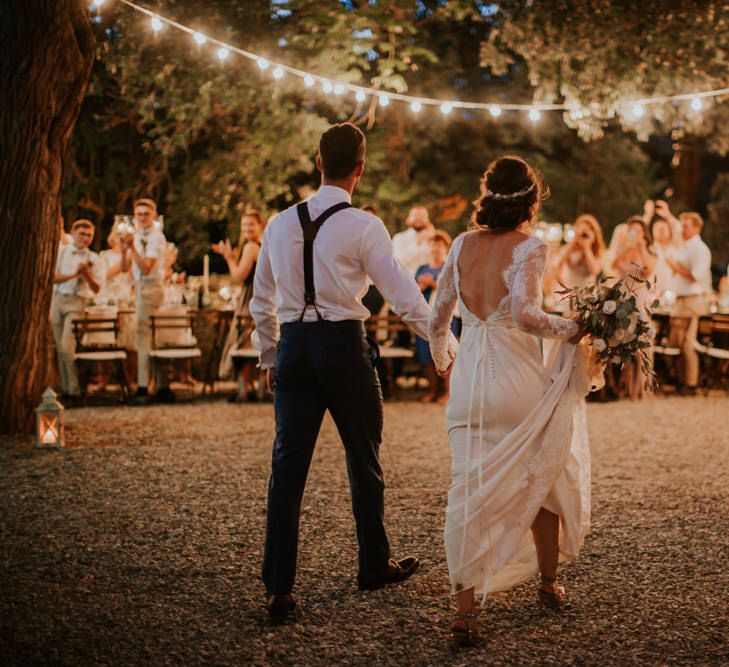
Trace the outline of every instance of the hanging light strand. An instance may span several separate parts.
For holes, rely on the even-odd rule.
[[[340,95],[346,91],[355,93],[357,100],[361,102],[368,95],[377,99],[382,107],[387,106],[392,100],[407,103],[414,112],[419,112],[423,106],[438,107],[445,116],[455,109],[489,111],[494,118],[498,117],[502,111],[521,111],[528,112],[530,120],[536,121],[542,111],[569,111],[573,119],[585,117],[582,109],[573,105],[534,102],[529,104],[513,103],[472,102],[461,100],[446,100],[437,98],[413,96],[354,84],[337,82],[283,63],[271,62],[267,58],[238,47],[210,37],[196,30],[139,5],[131,0],[118,0],[123,4],[149,17],[154,31],[158,32],[164,23],[188,34],[200,45],[209,43],[218,47],[218,55],[222,61],[232,52],[258,64],[260,70],[266,70],[273,65],[273,77],[280,81],[286,72],[301,79],[308,88],[318,82],[324,91]],[[689,101],[693,110],[698,112],[702,107],[702,99],[729,95],[729,87],[719,89],[651,97],[625,101],[621,106],[631,111],[633,117],[643,116],[643,106],[672,102]],[[94,0],[98,9],[104,0]]]

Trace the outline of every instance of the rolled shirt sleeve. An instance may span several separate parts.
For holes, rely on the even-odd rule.
[[[394,255],[392,241],[383,223],[379,220],[377,224],[373,224],[362,237],[361,256],[364,268],[384,297],[391,305],[393,309],[414,332],[425,340],[429,339],[428,328],[431,311],[413,277]]]

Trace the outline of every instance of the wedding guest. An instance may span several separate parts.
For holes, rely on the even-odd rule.
[[[669,265],[668,260],[675,258],[676,244],[674,238],[672,225],[664,219],[656,219],[652,225],[653,247],[657,259],[655,269],[655,274],[656,286],[655,290],[657,298],[662,298],[667,291],[675,293],[674,279],[674,275],[673,271]]]
[[[59,215],[58,223],[60,228],[60,236],[59,240],[58,253],[60,254],[61,250],[66,246],[73,243],[73,236],[65,231],[65,224],[63,216]]]
[[[602,269],[605,250],[605,246],[601,228],[596,218],[588,214],[583,214],[576,219],[574,225],[574,238],[563,247],[558,263],[559,276],[562,283],[569,287],[581,287],[593,282]]]
[[[416,205],[411,208],[405,222],[407,229],[394,235],[392,239],[393,251],[395,256],[413,276],[421,265],[428,263],[430,257],[429,242],[435,228],[430,221],[428,210],[424,206]]]
[[[243,287],[224,346],[218,372],[220,378],[229,378],[234,370],[233,350],[245,347],[251,347],[251,336],[253,328],[249,307],[253,292],[254,279],[265,223],[259,211],[250,209],[242,215],[240,226],[240,254],[236,254],[229,240],[212,245],[212,249],[223,256],[228,266],[233,284]],[[241,363],[237,371],[238,392],[229,398],[229,402],[240,402],[255,396],[254,385],[255,363]],[[243,326],[239,329],[239,317],[245,318]]]
[[[114,228],[107,238],[108,249],[101,251],[100,256],[104,262],[105,274],[105,283],[98,297],[99,301],[113,301],[117,304],[130,301],[134,287],[134,279],[130,270],[129,249],[122,250],[122,241],[117,231]],[[123,268],[123,253],[127,253],[126,269]]]
[[[132,273],[135,280],[137,329],[136,337],[137,355],[137,402],[146,403],[149,398],[148,388],[150,376],[150,352],[152,344],[152,332],[150,316],[164,304],[163,265],[166,242],[165,236],[154,224],[157,213],[156,203],[152,199],[144,198],[134,202],[134,219],[136,231],[123,239],[123,249],[128,250]],[[173,402],[175,398],[168,384],[167,373],[158,368],[155,370],[156,399],[162,402]],[[123,271],[128,267],[127,253],[123,253]]]
[[[611,236],[610,241],[604,254],[603,263],[603,271],[607,274],[612,276],[614,272],[614,262],[618,252],[624,243],[628,232],[628,227],[626,223],[618,223],[613,229]]]
[[[654,288],[649,289],[637,281],[648,279],[653,280],[657,259],[648,227],[643,217],[633,216],[626,223],[627,231],[624,241],[617,251],[613,266],[616,277],[624,280],[627,286],[635,290],[637,302],[640,308],[648,307],[652,302],[655,296]],[[640,355],[635,355],[634,360],[623,369],[623,376],[624,392],[632,399],[641,399],[646,395],[645,388],[645,376],[642,369]]]
[[[51,321],[57,354],[61,382],[62,396],[67,399],[77,398],[80,391],[74,358],[76,344],[73,329],[73,320],[83,317],[86,304],[100,289],[104,281],[103,263],[97,254],[89,249],[94,236],[95,227],[89,220],[79,219],[73,223],[71,229],[72,243],[63,246],[58,255],[54,277],[54,287],[51,306]]]
[[[681,362],[679,370],[679,392],[686,395],[695,395],[699,377],[699,360],[695,347],[699,317],[708,311],[708,297],[712,291],[711,272],[711,251],[702,239],[701,234],[704,223],[702,218],[697,212],[684,212],[676,219],[665,202],[657,202],[657,214],[672,224],[680,223],[683,242],[677,249],[673,258],[667,258],[667,262],[674,274],[676,301],[670,322],[670,344],[681,349]]]
[[[415,279],[426,301],[431,304],[437,288],[439,276],[445,263],[451,244],[451,237],[443,231],[435,231],[429,240],[430,252],[430,258],[429,262],[420,266],[415,273]],[[428,392],[421,398],[421,402],[426,403],[436,401],[441,404],[445,404],[448,400],[449,393],[448,378],[438,378],[430,351],[428,341],[417,335],[415,341],[415,359],[421,366],[428,383]]]

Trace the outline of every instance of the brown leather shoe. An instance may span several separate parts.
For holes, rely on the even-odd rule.
[[[296,608],[296,601],[293,595],[289,594],[283,594],[281,595],[273,595],[268,598],[267,608],[270,621],[275,624],[279,624],[284,622],[292,615]]]
[[[419,560],[414,557],[407,557],[397,561],[390,559],[386,570],[376,573],[359,572],[357,580],[359,590],[374,590],[379,589],[387,585],[398,583],[407,579],[419,568]]]

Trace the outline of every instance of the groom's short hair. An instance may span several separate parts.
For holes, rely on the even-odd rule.
[[[348,177],[358,164],[364,161],[366,149],[366,138],[360,129],[350,123],[340,123],[332,126],[321,135],[319,146],[319,152],[323,174],[326,178],[338,180]]]

